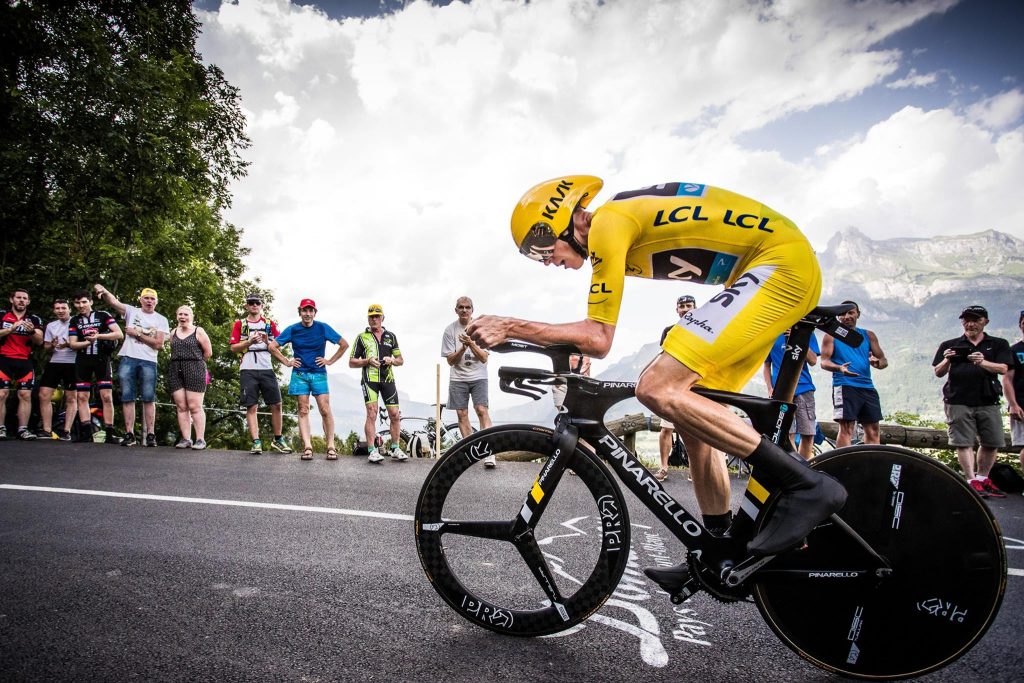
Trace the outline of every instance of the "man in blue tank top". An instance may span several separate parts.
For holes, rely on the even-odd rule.
[[[856,326],[862,311],[854,301],[844,301],[843,304],[852,304],[854,308],[837,318],[845,325],[858,331],[864,337],[859,347],[853,348],[843,343],[836,344],[831,335],[825,335],[821,347],[820,361],[822,369],[833,373],[833,395],[834,417],[840,427],[836,447],[851,445],[856,423],[860,423],[864,431],[864,444],[880,444],[879,425],[882,415],[879,398],[871,378],[871,369],[884,369],[889,365],[874,332]]]

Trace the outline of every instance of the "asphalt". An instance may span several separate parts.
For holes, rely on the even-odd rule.
[[[752,604],[723,605],[702,594],[677,608],[639,573],[660,558],[681,559],[681,547],[638,505],[631,506],[634,560],[626,574],[632,579],[593,618],[568,634],[538,639],[510,638],[479,629],[452,612],[429,586],[416,555],[411,518],[420,486],[433,462],[425,459],[372,465],[357,457],[302,462],[294,455],[132,448],[90,444],[0,442],[0,670],[3,680],[60,681],[84,680],[361,681],[597,680],[814,681],[832,678],[798,658],[772,635]],[[1022,668],[1019,615],[1024,593],[1024,496],[989,501],[1006,535],[1011,574],[1001,613],[985,638],[969,654],[923,681],[1018,681]],[[476,479],[472,493],[484,504],[520,499],[537,471],[531,463],[505,463]],[[551,513],[561,521],[548,531],[555,554],[577,520],[571,505]],[[684,473],[673,471],[666,488],[686,506],[696,505]],[[733,479],[737,496],[746,482]]]

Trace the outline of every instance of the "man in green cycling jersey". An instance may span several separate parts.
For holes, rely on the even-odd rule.
[[[514,209],[511,220],[512,236],[522,254],[545,264],[579,270],[589,258],[593,272],[589,294],[587,319],[571,323],[551,324],[494,316],[479,317],[466,331],[485,348],[513,338],[544,345],[573,344],[583,353],[600,358],[608,353],[614,336],[625,275],[725,286],[724,290],[699,307],[686,313],[666,336],[662,353],[641,373],[636,390],[637,398],[655,413],[670,420],[683,437],[690,458],[696,495],[709,532],[725,533],[730,519],[728,474],[720,451],[737,455],[780,485],[782,496],[766,526],[747,547],[758,556],[779,553],[797,545],[818,523],[843,507],[847,493],[837,481],[804,465],[755,431],[730,409],[691,391],[697,385],[736,392],[757,372],[775,339],[816,305],[821,281],[817,260],[805,237],[791,221],[761,203],[721,189],[694,183],[668,183],[620,193],[592,213],[585,208],[604,183],[594,176],[564,176],[532,187]],[[673,570],[680,577],[685,570],[682,564]]]
[[[349,358],[349,367],[362,369],[362,387],[366,412],[364,432],[369,452],[367,462],[380,464],[384,459],[376,445],[376,427],[375,422],[378,410],[378,399],[383,400],[390,420],[391,441],[390,454],[395,461],[405,461],[408,456],[400,449],[400,420],[399,401],[393,368],[402,365],[404,361],[395,334],[383,327],[383,308],[378,304],[370,304],[367,313],[368,327],[357,337]]]

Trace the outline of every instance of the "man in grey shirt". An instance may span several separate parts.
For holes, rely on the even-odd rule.
[[[474,308],[470,298],[463,296],[457,300],[455,309],[458,319],[447,327],[443,333],[441,355],[445,357],[450,368],[449,394],[446,406],[456,412],[462,437],[468,436],[471,431],[468,409],[470,396],[482,430],[492,426],[488,410],[488,381],[487,368],[488,352],[479,347],[465,332],[465,328],[471,321]],[[495,459],[492,455],[483,460],[485,467],[495,468]]]

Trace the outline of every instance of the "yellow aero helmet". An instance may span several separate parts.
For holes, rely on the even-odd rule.
[[[540,183],[526,192],[515,207],[511,219],[511,230],[514,241],[522,254],[533,260],[547,263],[552,257],[556,240],[561,239],[567,242],[586,259],[586,251],[575,241],[571,223],[572,213],[579,207],[586,207],[603,186],[603,181],[599,177],[584,175],[575,175],[557,178]]]

